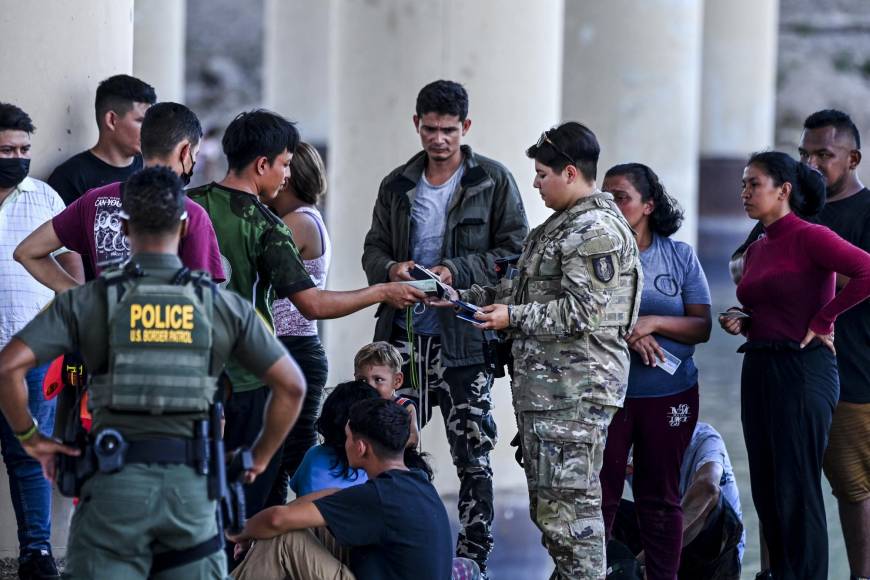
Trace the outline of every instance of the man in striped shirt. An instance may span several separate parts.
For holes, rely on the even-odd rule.
[[[24,268],[13,259],[13,253],[19,242],[41,224],[64,209],[64,204],[58,194],[46,183],[29,177],[31,138],[34,126],[29,116],[19,108],[10,104],[0,103],[0,349],[53,298],[54,293],[31,277]],[[0,415],[0,449],[10,483],[10,493],[16,517],[19,542],[19,577],[23,579],[42,579],[59,578],[51,553],[50,536],[51,508],[51,482],[44,478],[39,462],[26,454],[8,423]],[[46,367],[31,369],[27,376],[30,412],[39,423],[40,430],[47,434],[51,433],[54,421],[54,401],[46,401],[41,389]],[[55,256],[60,265],[75,278],[83,280],[81,260],[77,254],[60,249]]]

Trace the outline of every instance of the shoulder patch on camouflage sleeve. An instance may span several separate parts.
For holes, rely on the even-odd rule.
[[[598,256],[593,256],[591,259],[594,274],[596,278],[603,283],[608,284],[613,278],[615,273],[614,260],[614,256],[612,253]]]

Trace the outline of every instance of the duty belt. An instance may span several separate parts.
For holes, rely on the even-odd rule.
[[[105,473],[113,473],[121,470],[125,464],[137,463],[142,464],[188,465],[195,468],[203,475],[207,473],[209,459],[208,440],[199,438],[195,439],[179,439],[161,438],[127,442],[119,432],[113,429],[103,429],[97,434],[91,447],[96,460],[98,471]]]

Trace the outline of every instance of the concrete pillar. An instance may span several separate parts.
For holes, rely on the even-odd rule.
[[[186,0],[135,0],[133,44],[133,75],[154,86],[160,101],[184,102]]]
[[[328,141],[329,119],[332,110],[329,98],[329,18],[332,0],[313,2],[302,0],[265,0],[263,85],[265,106],[297,122],[304,140],[321,147]]]
[[[778,32],[778,0],[736,0],[727,2],[707,0],[704,9],[700,159],[700,196],[704,214],[742,213],[738,200],[737,184],[743,165],[751,152],[770,148],[774,143],[777,44]]]
[[[132,62],[133,0],[82,0],[74,3],[63,0],[46,0],[36,3],[0,0],[0,54],[20,57],[5,59],[0,100],[18,105],[30,114],[38,128],[33,137],[32,176],[43,178],[61,161],[93,144],[97,135],[93,106],[94,92],[99,81],[114,74],[131,72]],[[0,559],[18,556],[15,519],[9,498],[5,468],[0,471]],[[52,533],[52,544],[55,556],[64,556],[72,502],[55,494]]]
[[[95,90],[101,80],[114,74],[132,72],[133,0],[84,0],[73,3],[62,0],[45,0],[35,3],[12,0],[0,0],[0,54],[9,55],[21,54],[26,46],[26,57],[8,58],[4,61],[2,100],[18,104],[30,114],[38,128],[33,140],[32,175],[44,178],[60,162],[96,142],[97,132],[93,104]],[[33,42],[35,35],[39,37],[39,42]]]
[[[465,141],[475,149],[506,164],[514,174],[524,195],[531,224],[538,224],[549,213],[532,187],[533,164],[524,155],[525,148],[536,141],[541,131],[559,120],[563,5],[561,0],[533,3],[520,0],[464,2],[458,0],[373,2],[337,1],[330,17],[330,92],[332,116],[330,120],[330,189],[327,199],[329,229],[336,249],[329,279],[330,287],[337,289],[357,288],[366,284],[360,263],[364,235],[368,230],[379,183],[386,174],[420,150],[420,142],[411,122],[418,90],[433,79],[444,78],[462,82],[469,91],[472,127]],[[331,385],[350,376],[353,353],[372,338],[374,308],[325,325]],[[515,429],[507,384],[496,387],[497,420],[505,434],[496,451],[497,486],[525,487],[523,475],[513,462],[511,449],[507,444]],[[455,479],[439,421],[435,421],[423,433],[424,446],[431,451],[441,476],[436,480],[442,492],[456,490]]]
[[[659,0],[655,2],[637,2],[633,0],[611,0],[607,2],[566,2],[562,118],[586,123],[597,134],[602,150],[599,166],[599,182],[608,168],[616,163],[645,162],[660,176],[668,191],[680,200],[686,215],[683,227],[674,237],[695,244],[697,224],[697,168],[700,112],[702,0]]]

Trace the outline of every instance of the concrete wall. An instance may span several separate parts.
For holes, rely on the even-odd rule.
[[[96,143],[97,129],[93,105],[95,89],[100,81],[113,74],[130,73],[132,69],[133,0],[81,0],[73,3],[63,0],[42,0],[38,2],[22,2],[18,0],[0,0],[0,53],[6,56],[3,66],[4,83],[0,89],[0,99],[17,104],[27,111],[33,119],[38,131],[33,135],[32,175],[44,178],[60,161]]]
[[[185,89],[185,46],[186,0],[135,0],[134,23],[134,35],[133,74],[155,87],[159,101],[183,102]]]
[[[674,237],[695,244],[697,228],[697,168],[700,115],[702,0],[659,0],[655,2],[638,2],[631,0],[610,0],[606,2],[566,2],[562,118],[585,123],[597,134],[602,150],[599,168],[600,177],[612,164],[628,162],[645,162],[659,175],[669,192],[681,202],[685,211],[684,226]]]
[[[419,2],[409,0],[392,2],[336,1],[329,26],[330,130],[330,190],[327,197],[328,223],[336,251],[328,285],[335,289],[358,288],[366,284],[360,263],[364,236],[369,227],[378,184],[388,172],[420,150],[420,142],[412,123],[416,96],[422,85],[444,77],[464,83],[469,92],[472,126],[466,140],[475,149],[506,164],[517,178],[532,225],[539,223],[549,214],[531,184],[533,168],[522,152],[559,118],[561,55],[562,1],[530,3],[521,0],[465,2],[454,0]],[[353,352],[373,337],[373,307],[355,315],[326,323],[327,350],[330,362],[330,385],[350,377]],[[496,386],[497,419],[504,435],[495,453],[496,485],[503,487],[524,487],[522,471],[514,464],[508,443],[515,429],[507,383]],[[431,451],[441,476],[437,481],[441,492],[456,491],[457,483],[450,460],[440,420],[435,422],[424,431],[424,448]]]
[[[131,72],[133,45],[133,0],[82,0],[75,2],[60,0],[43,0],[39,2],[22,2],[18,0],[0,0],[0,53],[6,56],[3,67],[4,82],[0,91],[0,100],[18,105],[30,114],[37,128],[33,141],[31,175],[43,178],[62,160],[96,143],[97,134],[93,103],[96,86],[103,79],[114,74]],[[18,548],[15,520],[10,501],[5,468],[0,478],[0,558],[18,557]],[[65,552],[71,501],[54,494],[52,544],[55,555],[63,556]]]
[[[332,109],[329,94],[329,20],[334,0],[322,0],[315,2],[304,0],[266,0],[264,23],[264,54],[263,97],[265,106],[297,122],[304,140],[320,146],[327,144]]]

